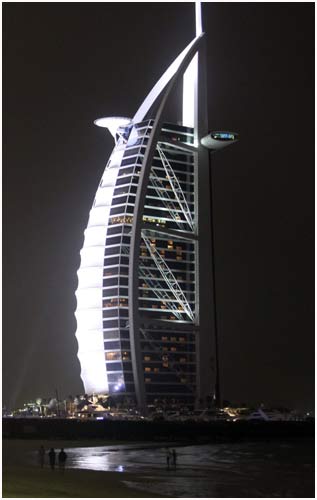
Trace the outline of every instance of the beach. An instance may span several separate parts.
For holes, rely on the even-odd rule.
[[[89,498],[93,497],[100,498],[148,498],[148,493],[136,490],[124,483],[124,481],[136,481],[135,474],[101,471],[73,469],[66,469],[63,474],[57,467],[53,472],[46,463],[43,469],[29,459],[30,455],[36,452],[42,444],[47,450],[53,446],[58,451],[61,447],[70,448],[107,445],[106,441],[62,441],[52,440],[48,441],[28,440],[3,440],[2,444],[3,452],[2,493],[3,498],[65,498],[69,497],[78,498]],[[139,476],[138,481],[142,482],[144,480]],[[161,495],[152,494],[153,498]]]
[[[243,442],[221,443],[172,443],[141,441],[130,442],[83,439],[75,441],[39,440],[3,440],[3,497],[54,497],[151,498],[156,497],[181,498],[269,498],[273,497],[292,498],[314,497],[314,439],[298,439],[262,440]],[[64,446],[68,456],[64,474],[57,468],[53,471],[49,469],[47,455],[44,470],[39,467],[37,452],[41,444],[47,450],[53,446],[57,452]],[[166,458],[167,446],[177,449],[177,467],[167,467]]]

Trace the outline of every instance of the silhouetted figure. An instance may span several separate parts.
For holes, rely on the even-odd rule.
[[[43,445],[41,445],[38,451],[38,459],[40,467],[42,468],[44,467],[45,457],[45,450]]]
[[[171,454],[170,450],[167,447],[166,450],[166,458],[167,466],[167,470],[170,470],[170,466]]]
[[[67,455],[62,447],[61,450],[58,456],[58,461],[60,470],[63,472],[64,472],[67,456]]]
[[[55,467],[56,455],[54,448],[51,448],[48,454],[49,458],[50,466],[53,471]]]
[[[175,449],[173,449],[172,452],[172,464],[174,469],[176,470],[177,460],[177,454]]]

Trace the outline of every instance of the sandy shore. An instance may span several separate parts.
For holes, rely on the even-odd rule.
[[[95,441],[47,441],[25,440],[3,440],[2,497],[7,498],[83,498],[148,498],[148,494],[131,488],[124,484],[125,481],[144,482],[144,479],[137,474],[132,474],[121,472],[103,472],[73,469],[66,469],[64,474],[57,469],[53,471],[46,467],[42,469],[35,465],[30,464],[28,460],[28,453],[37,450],[42,443],[46,450],[52,446],[56,449],[89,446],[100,446],[113,445],[115,442]]]

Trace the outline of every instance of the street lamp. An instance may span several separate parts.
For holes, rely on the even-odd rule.
[[[209,150],[209,173],[210,195],[210,210],[211,232],[212,265],[213,287],[214,324],[215,340],[216,366],[215,398],[216,407],[221,407],[220,375],[219,370],[219,354],[218,331],[217,311],[216,302],[216,288],[215,265],[214,233],[213,210],[212,179],[211,154],[216,152],[238,141],[238,134],[233,132],[223,131],[219,131],[215,132],[210,132],[201,139],[201,144]]]

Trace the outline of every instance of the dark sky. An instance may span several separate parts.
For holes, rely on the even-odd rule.
[[[83,392],[78,361],[74,313],[80,250],[91,204],[113,144],[110,133],[93,125],[93,120],[102,116],[133,116],[145,96],[166,68],[194,36],[194,6],[189,3],[147,3],[4,3],[3,109],[4,113],[3,160],[3,395],[5,404],[15,406],[31,398],[53,396],[56,387],[61,396]],[[213,169],[217,299],[218,303],[222,394],[228,400],[284,405],[301,408],[312,407],[314,392],[314,3],[209,3],[203,5],[204,28],[208,36],[208,114],[210,130],[232,130],[240,133],[240,142],[214,156]]]

